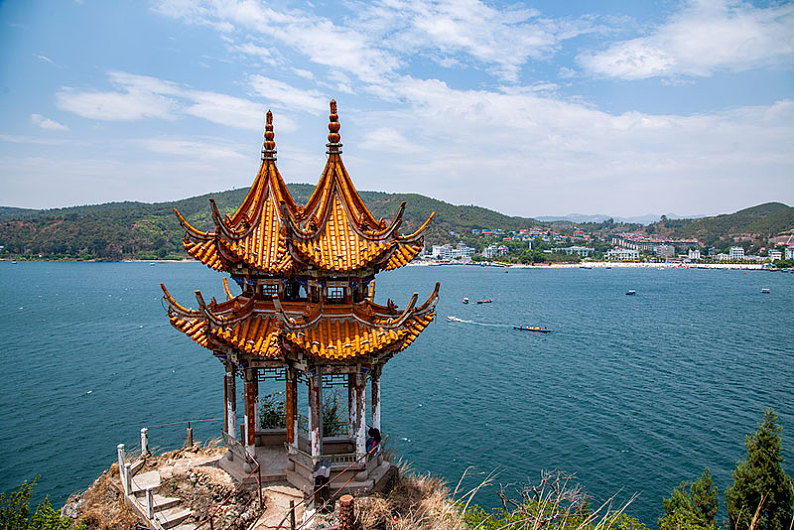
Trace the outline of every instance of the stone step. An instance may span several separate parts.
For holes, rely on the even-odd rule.
[[[132,484],[132,489],[131,493],[136,496],[140,496],[141,493],[145,495],[145,491],[148,489],[155,491],[159,490],[160,484],[160,476],[157,470],[136,474],[131,480]]]
[[[155,520],[166,529],[172,529],[194,514],[191,510],[179,507],[175,507],[163,511],[157,512],[154,515]]]
[[[153,502],[154,506],[153,511],[157,512],[166,510],[175,506],[182,502],[181,498],[171,497],[166,497],[155,493],[153,496]],[[136,499],[141,506],[146,506],[146,498],[145,491],[136,495]]]

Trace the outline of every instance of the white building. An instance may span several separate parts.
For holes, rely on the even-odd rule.
[[[701,255],[700,250],[696,249],[689,249],[688,254],[688,259],[693,260],[697,260],[701,259]]]
[[[771,261],[774,261],[783,259],[783,254],[781,251],[774,249],[770,249],[768,252],[768,256]]]
[[[729,253],[730,259],[739,260],[746,258],[745,257],[745,252],[743,248],[741,247],[731,247]]]
[[[569,255],[576,254],[582,257],[587,257],[592,256],[595,248],[577,246],[565,247],[567,248],[558,247],[554,249],[554,252],[559,253],[563,253]]]
[[[606,255],[607,259],[628,260],[639,260],[639,251],[635,249],[624,249],[618,248],[609,250]]]
[[[459,242],[456,249],[454,251],[454,255],[462,257],[470,257],[476,250],[472,247],[468,247],[464,242]]]
[[[452,259],[452,253],[453,249],[451,245],[446,244],[444,245],[433,245],[432,250],[431,256],[436,259]]]
[[[675,256],[675,246],[665,244],[661,244],[654,247],[654,253],[659,257],[666,258]]]
[[[794,259],[794,246],[787,246],[785,250],[785,259],[788,260]]]
[[[482,255],[486,258],[494,258],[492,257],[507,255],[510,249],[507,246],[503,245],[498,246],[493,244],[484,249]]]

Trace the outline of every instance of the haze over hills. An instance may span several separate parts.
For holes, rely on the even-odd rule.
[[[183,231],[171,209],[177,208],[194,227],[209,231],[213,229],[208,198],[214,198],[222,214],[231,213],[241,204],[248,189],[243,188],[160,203],[125,202],[42,210],[0,207],[0,243],[4,255],[80,259],[116,259],[184,256],[181,240]],[[766,203],[731,214],[695,219],[675,219],[671,215],[648,225],[599,215],[569,215],[567,220],[507,216],[498,212],[474,205],[456,205],[421,195],[362,191],[360,195],[375,217],[392,218],[403,200],[407,203],[401,232],[411,233],[435,210],[436,217],[426,234],[426,241],[432,244],[455,243],[462,239],[475,246],[482,246],[485,240],[471,236],[471,229],[497,228],[507,231],[540,226],[569,235],[576,227],[607,241],[610,234],[622,231],[644,231],[649,235],[696,238],[708,245],[729,245],[741,240],[753,244],[766,244],[770,237],[794,231],[794,208],[781,203]],[[311,184],[288,184],[289,189],[298,204],[306,203],[314,188]]]
[[[556,216],[540,216],[535,219],[544,222],[567,221],[578,223],[601,223],[612,218],[615,222],[626,223],[637,223],[645,225],[654,223],[660,220],[662,215],[669,219],[699,218],[706,217],[705,215],[696,215],[684,216],[672,213],[662,214],[648,214],[630,217],[612,216],[604,214],[591,214],[571,213],[566,215]]]

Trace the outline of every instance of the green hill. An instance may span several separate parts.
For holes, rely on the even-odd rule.
[[[696,219],[663,220],[648,226],[645,230],[650,234],[661,234],[676,238],[697,238],[704,246],[715,246],[722,249],[740,242],[749,246],[762,246],[771,238],[794,230],[794,208],[778,202],[770,202],[738,211],[734,213]]]
[[[177,208],[188,221],[198,228],[208,230],[213,228],[208,201],[210,197],[215,199],[221,213],[231,213],[243,200],[248,188],[243,188],[193,197],[177,201],[158,203],[124,202],[41,210],[0,207],[0,244],[7,254],[45,258],[110,259],[170,257],[186,256],[181,249],[182,229],[171,209]],[[435,210],[437,214],[427,233],[426,239],[436,244],[457,240],[449,232],[470,233],[471,229],[496,227],[508,230],[538,225],[534,219],[507,216],[478,206],[458,206],[417,194],[394,194],[379,192],[361,191],[361,196],[375,217],[392,219],[402,201],[407,201],[402,232],[407,233],[416,229]],[[288,184],[290,191],[299,204],[307,201],[315,186],[307,184]]]

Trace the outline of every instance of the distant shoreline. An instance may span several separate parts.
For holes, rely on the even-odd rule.
[[[649,262],[593,262],[537,264],[533,265],[527,264],[518,264],[498,262],[482,265],[478,263],[443,263],[438,265],[428,262],[416,262],[407,264],[410,266],[469,266],[492,267],[511,269],[552,269],[589,268],[634,268],[695,269],[699,268],[704,269],[760,270],[762,270],[763,264],[712,263],[704,264],[657,263]]]
[[[692,264],[640,262],[592,262],[570,263],[522,264],[495,262],[488,264],[482,264],[474,262],[466,263],[447,263],[413,262],[406,265],[411,267],[424,266],[467,266],[490,267],[510,269],[540,269],[603,268],[646,268],[669,269],[719,269],[742,270],[762,270],[763,264],[757,263],[742,264],[732,263],[714,263]],[[89,260],[61,260],[39,259],[16,259],[0,258],[0,261],[17,262],[86,263],[135,263],[170,264],[201,263],[193,259],[186,258],[178,260],[158,259],[128,259],[117,261]]]

